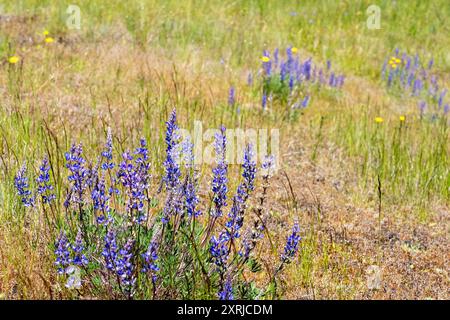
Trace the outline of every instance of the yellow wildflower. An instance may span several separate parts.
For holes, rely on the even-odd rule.
[[[394,69],[398,68],[397,67],[397,65],[395,63],[390,66]]]
[[[54,42],[54,39],[51,37],[46,37],[45,40],[46,43],[50,43]]]
[[[381,117],[376,117],[375,120],[376,123],[381,123],[385,120]]]
[[[49,35],[49,31],[48,30],[44,30],[43,33],[44,36],[48,36]]]
[[[295,54],[296,52],[297,54],[298,50],[296,47],[292,47],[291,50],[291,52]]]
[[[15,63],[19,62],[20,58],[17,56],[12,56],[8,58],[8,62],[11,64],[17,64]]]
[[[405,121],[405,115],[404,117],[403,115],[399,117],[399,119],[401,122]]]
[[[266,56],[263,56],[261,59],[262,62],[269,62],[270,60],[270,58]]]

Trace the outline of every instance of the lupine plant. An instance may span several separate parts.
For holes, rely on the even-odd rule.
[[[280,265],[269,272],[273,276],[261,283],[256,283],[243,274],[250,272],[261,272],[261,268],[255,268],[259,258],[255,248],[269,231],[266,226],[270,218],[264,207],[275,158],[268,156],[261,166],[262,189],[253,207],[251,199],[257,188],[258,169],[254,157],[254,147],[249,144],[245,147],[240,170],[241,174],[235,190],[231,186],[229,174],[232,167],[226,161],[227,140],[225,127],[220,127],[215,136],[215,145],[216,162],[212,169],[212,179],[209,199],[198,196],[199,182],[199,169],[194,165],[193,146],[189,140],[182,140],[178,131],[175,109],[166,123],[166,151],[163,176],[159,182],[153,180],[146,139],[141,138],[135,151],[127,150],[119,157],[114,154],[113,136],[110,129],[107,133],[105,146],[99,157],[93,161],[87,160],[81,144],[73,144],[65,156],[67,173],[66,194],[61,199],[54,194],[50,175],[51,171],[47,157],[42,162],[36,182],[36,194],[41,197],[43,205],[63,202],[64,214],[58,226],[56,239],[50,245],[54,256],[55,274],[68,290],[76,288],[77,295],[87,294],[122,299],[160,299],[173,298],[246,299],[272,297],[276,276],[294,257],[298,251],[300,238],[297,223],[286,242],[284,252],[279,259]],[[18,196],[23,206],[33,209],[36,197],[29,185],[25,165],[18,172],[14,181]]]
[[[337,74],[332,70],[330,61],[328,60],[325,67],[321,67],[313,63],[312,59],[308,58],[302,61],[296,47],[287,47],[284,58],[277,47],[272,54],[269,51],[265,50],[261,59],[262,68],[258,74],[260,81],[256,82],[258,89],[262,91],[262,109],[266,108],[267,104],[267,100],[278,100],[289,105],[293,109],[302,109],[307,107],[310,102],[313,89],[323,87],[339,89],[344,85],[345,76],[341,74]],[[255,85],[253,74],[249,73],[247,82],[249,86]]]
[[[421,116],[427,114],[434,118],[444,115],[447,115],[450,110],[450,102],[446,98],[448,89],[443,87],[439,76],[439,72],[433,70],[434,62],[433,58],[426,62],[422,62],[418,54],[411,56],[406,53],[401,53],[397,48],[391,57],[386,58],[382,68],[382,78],[390,92],[398,94],[406,97],[415,99]]]

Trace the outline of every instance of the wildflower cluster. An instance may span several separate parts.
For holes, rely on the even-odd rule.
[[[78,232],[74,242],[71,244],[68,239],[65,232],[61,230],[61,232],[55,243],[55,248],[54,253],[56,258],[55,261],[55,265],[57,269],[58,274],[64,274],[67,272],[67,268],[71,265],[82,266],[87,266],[88,260],[84,252],[84,248],[82,236],[80,231]]]
[[[422,62],[418,55],[411,56],[406,53],[401,54],[397,48],[392,56],[384,62],[382,70],[382,78],[386,85],[390,90],[412,98],[417,99],[419,110],[422,116],[427,112],[433,117],[447,114],[450,110],[450,103],[446,101],[447,89],[441,86],[438,72],[433,70],[434,60],[430,59],[427,63]]]
[[[325,86],[333,88],[340,88],[344,85],[345,76],[341,74],[337,74],[332,70],[330,61],[327,61],[326,68],[321,68],[313,63],[311,57],[302,61],[296,47],[288,47],[284,59],[277,47],[272,54],[268,51],[264,51],[261,59],[262,69],[260,73],[262,90],[262,104],[263,110],[267,105],[268,99],[279,99],[289,104],[294,109],[299,109],[306,108],[310,102],[313,85],[320,87]],[[248,85],[253,85],[253,75],[249,73],[248,80]]]
[[[247,145],[242,156],[241,177],[227,210],[230,190],[229,179],[230,167],[226,159],[227,141],[225,127],[221,127],[215,136],[216,165],[212,168],[211,195],[203,198],[198,195],[199,184],[198,169],[194,166],[193,145],[189,140],[181,141],[174,109],[166,124],[166,156],[163,165],[164,173],[161,181],[152,183],[150,158],[146,140],[141,138],[135,151],[124,151],[119,164],[115,163],[112,131],[108,130],[104,148],[94,162],[88,161],[80,144],[73,144],[65,155],[67,179],[62,189],[68,192],[62,196],[66,216],[55,224],[59,229],[53,243],[56,272],[65,278],[67,289],[77,288],[116,298],[160,298],[164,297],[195,298],[196,291],[204,297],[227,299],[255,297],[240,292],[237,288],[250,285],[243,275],[251,260],[255,263],[257,256],[250,255],[266,230],[263,225],[268,219],[261,219],[268,185],[269,173],[273,157],[262,165],[263,193],[253,216],[248,211],[248,203],[256,188],[257,170],[253,146]],[[42,206],[52,204],[52,209],[61,207],[60,198],[56,196],[50,178],[53,173],[46,157],[40,165],[35,194],[28,182],[25,165],[20,169],[14,181],[21,203],[26,207],[34,206],[36,194],[42,197]],[[283,260],[292,259],[298,248],[297,233],[288,239]],[[83,279],[75,277],[72,273],[75,268],[82,271]],[[267,288],[259,288],[258,296],[265,295]]]

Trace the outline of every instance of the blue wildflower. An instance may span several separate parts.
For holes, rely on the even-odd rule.
[[[112,161],[113,157],[112,152],[112,135],[111,130],[112,129],[108,128],[107,135],[107,140],[106,142],[104,151],[102,152],[102,156],[105,160],[106,161],[102,163],[102,166],[101,166],[103,170],[109,170],[113,169],[115,165]]]
[[[301,105],[302,108],[306,108],[308,105],[310,100],[310,96],[308,95],[306,96],[305,97],[302,102]]]
[[[33,198],[32,193],[29,189],[28,179],[26,176],[27,168],[25,162],[17,173],[14,179],[14,184],[17,191],[17,195],[20,197],[22,204],[26,207],[33,207],[34,205],[34,196]]]
[[[49,175],[50,168],[48,160],[48,158],[44,158],[41,165],[39,169],[39,175],[36,181],[38,185],[37,188],[37,193],[41,196],[43,204],[48,204],[52,202],[56,197],[54,193],[53,192],[53,187],[50,182],[50,173]]]
[[[81,231],[78,231],[75,241],[74,245],[72,245],[73,257],[70,261],[75,265],[81,266],[85,266],[88,264],[88,260],[85,255],[84,252],[84,248]]]
[[[265,110],[267,103],[267,95],[264,91],[262,97],[262,109]]]
[[[70,245],[64,232],[61,232],[55,244],[55,250],[54,252],[56,257],[55,264],[57,268],[59,274],[64,274],[66,269],[70,264],[71,262],[69,248],[70,250]]]
[[[167,147],[166,150],[166,159],[164,163],[165,172],[164,181],[167,189],[174,189],[178,187],[180,183],[179,179],[181,175],[179,165],[176,160],[176,151],[178,144],[180,138],[178,132],[178,127],[176,123],[176,111],[174,108],[169,119],[166,123],[166,137],[165,139]]]
[[[214,145],[215,149],[217,166],[213,169],[213,173],[212,190],[214,195],[213,198],[214,207],[212,213],[213,216],[218,217],[222,216],[222,208],[227,205],[227,193],[228,189],[227,185],[228,181],[227,175],[228,171],[228,165],[226,161],[226,146],[227,142],[225,133],[226,129],[222,126],[221,130],[215,135],[215,141]]]
[[[228,242],[229,238],[227,237],[225,233],[221,233],[218,237],[212,236],[210,240],[210,254],[212,258],[212,262],[214,263],[216,267],[218,272],[222,274],[226,271],[227,263],[229,253],[228,246]]]
[[[299,234],[299,228],[298,223],[295,223],[292,230],[291,234],[288,236],[284,250],[283,254],[281,256],[281,261],[284,263],[289,263],[298,251],[299,241],[300,243],[301,238]]]
[[[113,271],[115,270],[115,266],[116,260],[117,259],[118,249],[116,241],[116,235],[114,231],[110,230],[109,229],[106,235],[105,234],[104,243],[104,247],[102,253],[103,256],[105,260],[105,265],[108,270]]]
[[[140,147],[138,147],[135,151],[136,158],[135,160],[137,168],[138,174],[140,175],[140,179],[144,184],[146,188],[148,187],[150,175],[150,165],[148,153],[147,143],[145,138],[141,138],[140,141]]]
[[[157,251],[157,247],[156,243],[152,242],[151,242],[147,250],[142,256],[144,259],[144,264],[142,268],[141,272],[150,274],[152,278],[152,282],[155,283],[157,278],[156,274],[160,269],[157,263],[158,257]]]
[[[228,101],[228,105],[230,106],[234,106],[235,104],[235,89],[234,87],[230,87],[229,92]]]
[[[97,210],[102,212],[102,218],[109,210],[109,201],[110,197],[108,193],[106,191],[105,181],[103,175],[101,178],[97,179],[96,183],[94,185],[93,189],[91,193],[91,197],[93,201],[93,206],[94,210]]]
[[[119,166],[118,177],[122,183],[126,191],[128,198],[127,207],[132,218],[139,223],[142,223],[145,219],[145,215],[143,214],[144,204],[146,197],[145,191],[147,186],[147,176],[141,173],[139,167],[133,162],[134,158],[129,151],[123,154],[123,160]],[[132,215],[136,212],[136,216]]]
[[[188,217],[197,217],[201,215],[201,211],[196,209],[196,207],[199,202],[196,192],[195,184],[192,178],[188,178],[187,182],[184,189],[185,207],[188,214]]]
[[[237,191],[233,199],[233,203],[230,211],[228,215],[229,219],[225,225],[227,228],[226,233],[230,240],[235,238],[239,238],[240,235],[239,230],[242,228],[244,219],[245,204],[251,192],[254,188],[254,182],[256,174],[256,164],[253,159],[253,151],[252,147],[249,143],[244,150],[243,174],[244,181],[238,186]]]
[[[129,239],[120,251],[116,258],[116,268],[115,270],[120,279],[121,283],[129,293],[134,286],[136,279],[134,273],[133,256],[133,252],[134,240]]]
[[[70,191],[64,204],[66,208],[70,206],[72,202],[81,205],[83,204],[83,198],[85,190],[87,186],[87,180],[89,175],[89,171],[84,167],[85,161],[82,156],[83,150],[81,144],[77,145],[73,144],[69,152],[66,152],[65,156],[66,162],[66,168],[68,168],[70,172],[68,179],[71,184]]]
[[[229,279],[228,277],[224,284],[223,288],[218,294],[219,299],[222,300],[234,300],[232,285],[230,277]]]
[[[254,152],[253,147],[251,144],[247,144],[247,145],[244,151],[243,163],[242,168],[243,166],[243,171],[242,175],[244,179],[245,183],[245,186],[247,190],[247,193],[254,190],[254,182],[256,174],[256,163],[254,160]]]

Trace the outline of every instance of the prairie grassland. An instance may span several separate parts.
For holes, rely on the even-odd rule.
[[[141,136],[147,139],[152,179],[148,189],[155,197],[150,216],[156,218],[163,212],[165,203],[159,195],[165,171],[166,143],[166,122],[176,107],[178,127],[192,129],[196,119],[208,128],[274,128],[280,130],[281,169],[272,177],[264,207],[268,214],[267,231],[249,269],[241,270],[245,285],[232,279],[235,298],[345,299],[449,299],[449,251],[450,169],[449,116],[442,110],[450,101],[450,93],[444,96],[441,110],[433,109],[434,98],[427,98],[427,108],[419,109],[423,97],[387,83],[382,64],[393,56],[403,60],[398,66],[387,65],[388,70],[406,68],[403,52],[413,57],[417,54],[424,71],[433,58],[432,70],[426,77],[438,76],[439,92],[450,87],[450,6],[446,0],[424,1],[380,1],[381,29],[371,30],[366,26],[368,1],[216,1],[196,0],[174,1],[77,1],[81,15],[80,30],[69,29],[66,24],[69,1],[22,0],[0,2],[0,200],[0,299],[132,298],[121,289],[122,279],[113,284],[105,274],[89,265],[82,276],[96,273],[77,290],[65,288],[66,279],[57,273],[55,265],[55,242],[62,228],[70,233],[78,228],[63,227],[69,213],[62,204],[70,188],[64,155],[74,143],[83,143],[83,155],[93,163],[103,151],[108,129],[112,130],[115,159],[127,150],[137,147]],[[294,94],[274,92],[264,109],[261,105],[264,93],[263,51],[273,52],[278,47],[282,57],[286,48],[297,47],[301,62],[311,57],[315,66],[325,69],[329,60],[335,73],[346,75],[342,88],[313,85],[307,89],[311,100],[306,108],[292,108]],[[160,252],[159,279],[152,289],[137,291],[133,298],[217,298],[216,292],[225,285],[218,279],[218,290],[200,275],[201,258],[191,280],[178,279],[181,271],[171,272],[171,268],[187,261],[172,261],[169,254]],[[41,160],[48,156],[56,201],[51,208],[41,204],[29,208],[22,204],[14,184],[17,173],[26,162],[31,188],[35,188]],[[292,225],[299,222],[301,238],[298,253],[277,278],[271,267],[278,262]],[[199,166],[198,194],[204,217],[211,207],[211,165]],[[257,181],[253,199],[249,199],[244,225],[249,225],[265,185]],[[229,165],[229,200],[240,182],[238,165]],[[230,87],[235,89],[235,102],[228,103]],[[368,285],[371,279],[380,280],[375,286]],[[253,85],[248,84],[249,72],[253,77]],[[11,64],[10,57],[19,57],[18,61]]]

